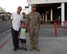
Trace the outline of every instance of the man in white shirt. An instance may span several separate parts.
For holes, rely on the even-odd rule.
[[[10,22],[11,26],[11,28],[12,36],[13,40],[14,50],[15,51],[19,49],[19,42],[18,38],[20,26],[21,26],[21,22],[23,19],[23,17],[21,13],[20,12],[22,11],[22,7],[20,5],[17,9],[17,12],[16,13],[12,13],[11,20],[10,19],[11,24]]]

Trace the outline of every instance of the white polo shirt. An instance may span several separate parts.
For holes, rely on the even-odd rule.
[[[21,27],[21,22],[19,22],[23,20],[23,15],[22,14],[12,13],[11,20],[12,18],[12,28],[17,31],[19,31],[20,25]]]

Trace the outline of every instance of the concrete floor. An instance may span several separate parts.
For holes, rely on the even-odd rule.
[[[29,51],[30,44],[28,35],[27,38],[27,47],[28,51],[26,52],[23,50],[19,50],[15,52],[13,51],[13,47],[12,42],[11,33],[10,33],[4,37],[5,38],[0,39],[0,54],[67,54],[67,36],[66,38],[67,34],[67,30],[65,29],[59,28],[58,33],[59,31],[58,37],[55,37],[54,34],[54,30],[55,29],[51,28],[46,27],[46,29],[43,25],[43,28],[42,26],[40,30],[39,41],[39,45],[38,45],[40,49],[40,52],[34,51],[36,50],[32,51]]]
[[[0,54],[67,54],[67,37],[44,37],[44,36],[39,36],[39,48],[40,48],[40,52],[38,52],[34,50],[34,51],[29,51],[29,47],[30,47],[29,37],[27,37],[27,49],[28,49],[28,51],[26,52],[24,50],[19,50],[15,52],[13,51],[12,38],[11,38],[11,34],[8,34],[6,37],[2,39],[0,43]],[[2,40],[4,40],[2,41]],[[7,37],[7,38],[6,38]]]

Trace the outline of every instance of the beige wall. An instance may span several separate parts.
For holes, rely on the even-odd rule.
[[[31,4],[37,4],[48,3],[56,3],[67,2],[67,0],[28,0],[28,3]]]

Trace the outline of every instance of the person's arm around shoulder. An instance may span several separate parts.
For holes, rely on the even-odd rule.
[[[23,20],[23,15],[21,13],[21,17],[20,21],[21,25]]]
[[[40,30],[40,26],[41,22],[40,24],[41,15],[39,13],[38,20],[39,28]]]
[[[29,14],[26,15],[27,23],[26,21],[27,25],[27,30],[29,33],[29,20],[30,22],[29,18]]]

